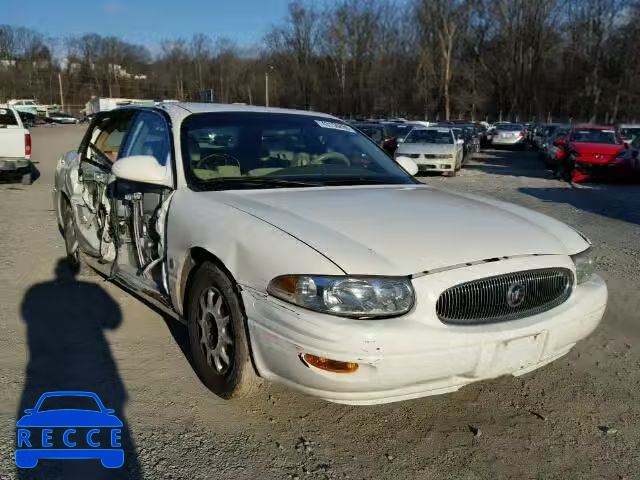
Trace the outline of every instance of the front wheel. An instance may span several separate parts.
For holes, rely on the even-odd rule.
[[[61,213],[63,226],[62,227],[62,233],[64,238],[68,264],[75,273],[86,273],[87,270],[84,265],[80,256],[80,254],[75,227],[75,223],[73,217],[72,208],[69,201],[65,198],[62,201],[62,211]]]
[[[248,337],[241,301],[232,282],[226,274],[211,262],[205,262],[196,271],[187,295],[187,318],[190,347],[194,368],[202,382],[212,391],[219,396],[226,399],[245,397],[253,394],[259,382],[251,360]]]

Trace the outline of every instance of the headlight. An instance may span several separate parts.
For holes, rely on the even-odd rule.
[[[414,291],[409,278],[359,277],[302,275],[284,275],[271,280],[267,289],[268,293],[280,299],[311,310],[334,315],[353,317],[385,317],[401,315],[409,311],[414,304]]]
[[[593,274],[595,269],[595,259],[590,248],[582,252],[571,257],[574,263],[576,270],[576,280],[578,285],[579,285],[589,280]]]

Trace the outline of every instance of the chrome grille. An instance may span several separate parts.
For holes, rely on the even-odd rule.
[[[480,279],[454,286],[444,291],[440,296],[436,305],[437,315],[443,323],[468,325],[508,321],[535,315],[549,310],[563,303],[570,296],[574,282],[574,276],[571,270],[563,268],[547,268],[512,273]]]

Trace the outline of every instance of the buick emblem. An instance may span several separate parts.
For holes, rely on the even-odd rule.
[[[513,308],[517,308],[523,303],[525,299],[526,289],[525,285],[516,282],[511,284],[508,289],[506,295],[506,300],[509,307]]]

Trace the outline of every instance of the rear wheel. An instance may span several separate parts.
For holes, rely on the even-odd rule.
[[[24,185],[31,185],[33,182],[33,174],[32,169],[33,168],[29,167],[22,173],[21,178],[21,183]]]
[[[219,396],[226,399],[245,397],[254,393],[260,382],[253,367],[250,354],[248,338],[242,305],[233,283],[226,274],[211,262],[205,262],[196,271],[187,295],[187,317],[190,347],[195,371],[203,383],[212,391]]]

